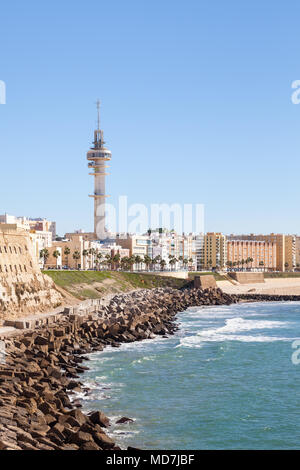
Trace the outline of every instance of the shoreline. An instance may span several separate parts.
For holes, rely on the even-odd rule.
[[[225,292],[229,294],[234,294],[238,295],[251,293],[263,295],[286,295],[295,296],[300,295],[300,277],[290,277],[286,278],[265,278],[264,282],[258,283],[237,284],[228,280],[217,281],[217,285]]]
[[[114,405],[112,410],[109,405],[108,408],[104,406],[104,411],[107,415],[113,422],[113,428],[110,435],[112,438],[116,438],[117,443],[118,441],[118,432],[121,432],[121,434],[126,434],[127,430],[130,435],[131,427],[131,423],[133,424],[136,420],[141,422],[141,418],[140,414],[134,414],[135,407],[126,414],[126,418],[120,414],[120,410]],[[258,305],[263,304],[273,303],[273,304],[282,302],[283,303],[289,302],[300,301],[300,295],[299,297],[291,299],[289,295],[288,298],[281,298],[284,296],[268,296],[262,299],[260,295],[259,298],[245,298],[248,297],[254,297],[250,295],[248,296],[242,296],[239,299],[238,305],[242,305],[246,303],[253,303]],[[107,381],[102,382],[97,379],[97,386],[91,386],[91,390],[95,390],[100,392],[106,389],[107,385],[112,390],[116,384],[106,383]],[[126,445],[132,446],[137,444],[134,441],[134,436],[129,439],[125,439],[125,443],[119,440],[119,445],[122,446],[122,450],[126,450]],[[91,408],[89,403],[89,399],[82,396],[78,398],[88,412]],[[197,309],[207,311],[208,308],[213,308],[218,306],[216,305],[200,305],[194,307]],[[101,370],[101,356],[96,357],[98,363],[97,368],[97,374],[104,374]],[[161,345],[158,335],[152,339],[148,344],[149,347],[153,341],[153,347],[155,347],[157,339]],[[102,400],[112,397],[97,398],[95,395],[92,400],[98,402],[102,405]],[[108,355],[116,354],[115,348],[109,347]],[[93,356],[98,353],[91,353],[86,364],[87,366],[89,360],[93,361]],[[87,380],[84,380],[84,382],[88,387],[90,382],[90,378],[86,377]],[[117,425],[127,423],[129,423],[129,427],[120,427]],[[176,331],[180,330],[180,326],[171,334],[176,336]],[[176,316],[175,321],[177,320],[177,315],[183,313],[187,313],[188,311],[183,312],[179,312]],[[143,429],[148,425],[144,422],[142,425]],[[167,339],[171,339],[173,337],[169,334]],[[148,349],[147,355],[152,354]],[[155,450],[153,447],[146,450]],[[122,349],[123,342],[119,345]],[[123,420],[125,421],[119,421],[120,417]],[[142,447],[137,450],[143,450],[143,447]],[[137,348],[137,355],[139,351]],[[134,430],[133,433],[138,432]],[[105,352],[106,348],[102,351]],[[118,353],[121,354],[122,350]],[[129,351],[132,351],[131,347]],[[118,362],[115,359],[114,362]],[[104,379],[108,379],[105,376]],[[106,376],[106,371],[104,373]],[[110,378],[109,382],[112,380]]]
[[[106,433],[109,428],[109,420],[99,409],[87,414],[82,413],[80,400],[71,401],[69,397],[77,392],[88,393],[88,389],[80,380],[80,375],[88,369],[81,364],[88,359],[86,355],[94,352],[101,351],[107,346],[117,347],[122,343],[134,342],[174,333],[178,328],[175,322],[177,313],[181,312],[192,306],[227,305],[244,301],[300,300],[300,296],[284,296],[240,295],[229,295],[218,289],[207,289],[203,290],[190,288],[179,290],[168,288],[159,288],[151,290],[139,290],[124,294],[117,294],[107,301],[106,305],[98,305],[95,312],[87,314],[73,313],[72,309],[57,316],[53,324],[41,326],[31,330],[24,330],[14,337],[5,338],[7,352],[5,365],[0,363],[0,450],[106,450],[122,450]]]
[[[79,375],[87,369],[81,366],[86,354],[102,350],[107,345],[116,346],[122,342],[131,342],[138,341],[158,335],[172,334],[176,328],[174,321],[177,313],[191,306],[204,305],[227,305],[238,301],[235,297],[222,293],[219,289],[209,290],[158,288],[153,290],[141,290],[112,297],[107,306],[99,305],[96,312],[83,315],[68,312],[57,316],[54,323],[31,330],[24,330],[16,336],[6,338],[6,363],[0,365],[0,450],[121,450],[105,431],[109,425],[109,419],[99,410],[86,415],[79,409],[82,404],[70,401],[69,395],[77,391],[85,391]]]

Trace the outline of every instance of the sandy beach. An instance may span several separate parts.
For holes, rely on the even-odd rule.
[[[229,294],[243,294],[247,293],[266,294],[289,295],[300,295],[300,278],[289,278],[275,279],[269,278],[271,279],[265,279],[264,283],[243,284],[236,285],[228,281],[218,281],[217,284],[223,291]]]

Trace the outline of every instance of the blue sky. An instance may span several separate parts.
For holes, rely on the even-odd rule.
[[[300,107],[291,103],[291,83],[300,78],[300,57],[299,2],[247,1],[156,0],[64,1],[17,1],[2,3],[0,35],[0,77],[7,85],[7,103],[0,106],[0,147],[1,163],[0,212],[55,219],[59,234],[78,228],[92,231],[93,217],[92,199],[87,196],[93,190],[93,179],[88,175],[86,152],[90,147],[96,120],[95,100],[99,97],[102,103],[102,125],[107,143],[112,152],[110,175],[107,181],[107,190],[115,204],[119,195],[127,195],[130,203],[203,203],[205,207],[205,229],[227,233],[272,232],[299,233]]]

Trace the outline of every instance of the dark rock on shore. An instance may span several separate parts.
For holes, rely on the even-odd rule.
[[[245,294],[239,294],[236,296],[239,300],[250,301],[300,301],[300,295],[291,295],[269,294],[258,294],[249,293]]]
[[[116,421],[116,424],[121,424],[134,422],[134,420],[130,418],[124,417],[120,418],[120,419]]]
[[[101,351],[106,345],[117,346],[123,342],[138,341],[160,335],[165,336],[173,333],[178,329],[174,322],[177,313],[185,310],[189,307],[204,305],[227,305],[238,301],[238,297],[228,295],[217,289],[186,289],[181,291],[170,288],[160,288],[151,290],[141,290],[114,296],[107,305],[98,305],[97,310],[90,313],[76,314],[65,311],[57,316],[56,322],[25,331],[16,337],[5,339],[6,347],[5,365],[0,363],[0,450],[85,450],[120,449],[104,431],[110,426],[109,420],[100,410],[87,415],[80,410],[81,403],[75,400],[71,403],[70,396],[77,391],[89,392],[77,378],[87,369],[79,365],[86,359],[85,355],[94,351]],[[130,418],[122,417],[118,423],[132,422]]]

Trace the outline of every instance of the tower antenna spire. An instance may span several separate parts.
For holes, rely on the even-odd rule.
[[[94,131],[94,137],[93,146],[87,153],[88,167],[92,170],[90,174],[94,177],[94,192],[90,195],[94,200],[94,235],[96,240],[103,240],[108,237],[105,223],[106,209],[105,200],[108,196],[106,193],[105,188],[106,168],[108,167],[108,163],[111,159],[111,151],[104,147],[103,132],[100,128],[100,100],[97,100],[96,104],[98,115],[98,129]]]
[[[96,103],[97,109],[97,129],[99,132],[100,128],[100,107],[101,103],[99,99],[98,99]]]

